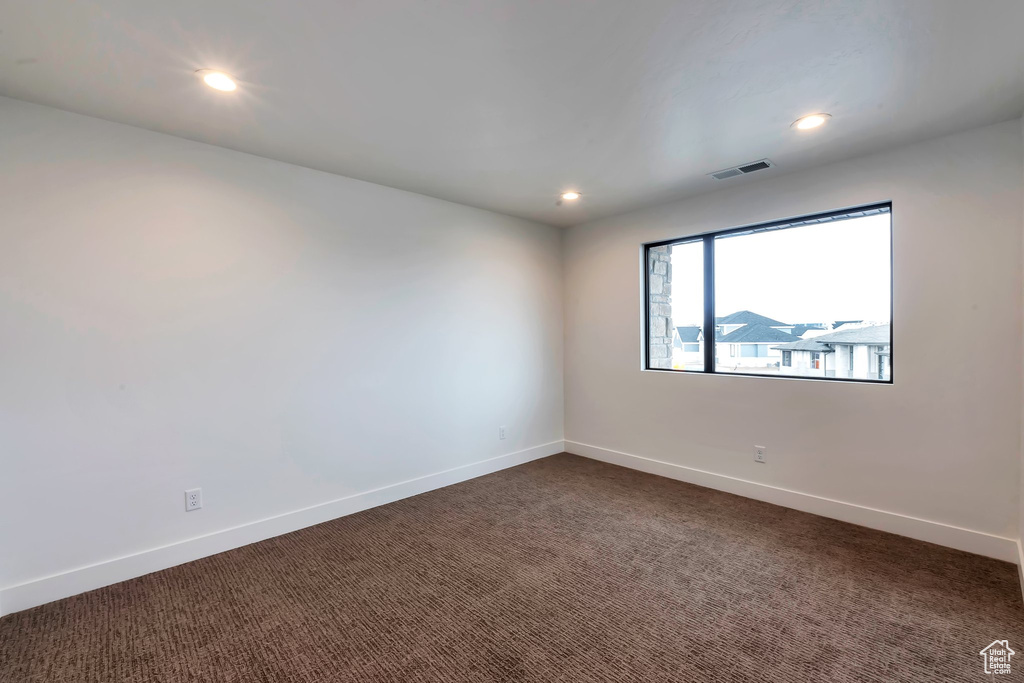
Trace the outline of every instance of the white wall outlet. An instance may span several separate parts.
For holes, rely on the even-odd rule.
[[[201,488],[196,488],[185,491],[186,511],[192,511],[202,508],[202,492]]]
[[[498,436],[499,440],[504,440],[506,437],[506,427],[501,425],[498,429]]]
[[[765,446],[754,445],[754,461],[760,463],[766,463],[766,456],[767,450]]]

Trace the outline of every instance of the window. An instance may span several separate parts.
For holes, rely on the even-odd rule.
[[[645,245],[646,369],[881,382],[892,382],[892,254],[891,204],[886,203],[738,228]],[[677,331],[682,343],[673,347],[673,330]]]
[[[766,344],[740,344],[740,356],[749,358],[768,357],[768,349]]]

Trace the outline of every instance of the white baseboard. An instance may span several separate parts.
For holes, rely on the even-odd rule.
[[[567,440],[564,445],[569,453],[754,499],[846,522],[944,546],[1021,565],[1024,561],[1018,541],[982,532],[839,501],[639,456]]]
[[[564,441],[556,441],[528,449],[480,461],[327,502],[306,508],[129,555],[86,566],[0,589],[0,616],[178,565],[422,493],[464,481],[565,451]]]
[[[1018,557],[1017,561],[1019,580],[1022,593],[1022,598],[1024,598],[1024,547],[1021,540],[1017,540],[1017,547]]]

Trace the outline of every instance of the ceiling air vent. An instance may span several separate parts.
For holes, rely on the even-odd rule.
[[[711,173],[710,176],[716,179],[721,180],[770,168],[774,165],[769,159],[762,159],[757,161]]]

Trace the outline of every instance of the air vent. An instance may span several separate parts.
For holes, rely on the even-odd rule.
[[[752,162],[743,165],[722,170],[709,174],[713,178],[721,180],[765,169],[771,168],[773,165],[771,161],[767,159],[763,159]]]
[[[742,175],[742,171],[737,168],[729,169],[710,174],[716,179],[721,180],[740,175]]]
[[[739,170],[744,174],[759,170],[765,169],[770,167],[770,163],[762,160],[751,164],[740,167]]]

